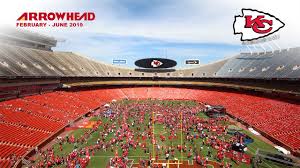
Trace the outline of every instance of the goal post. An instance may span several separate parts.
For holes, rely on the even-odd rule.
[[[172,160],[168,159],[170,160],[159,159],[157,162],[155,158],[156,156],[156,150],[157,144],[152,143],[152,156],[153,164],[166,165],[168,168],[170,164],[171,165],[178,165],[177,167],[179,168],[179,165],[183,164],[183,150],[180,151],[180,155],[179,158],[176,158],[176,155]],[[182,149],[184,143],[183,142],[183,112],[181,111],[179,115],[180,115],[180,127],[179,131],[180,145]],[[157,133],[155,130],[155,124],[156,114],[153,110],[152,115],[152,130],[153,138],[155,138],[155,136]],[[156,142],[159,140],[155,140]]]

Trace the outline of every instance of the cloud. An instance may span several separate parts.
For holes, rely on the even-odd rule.
[[[18,16],[25,11],[95,11],[97,17],[95,22],[82,29],[61,29],[57,31],[84,32],[88,32],[129,36],[139,36],[158,39],[182,41],[229,43],[239,44],[239,36],[233,36],[232,24],[233,20],[233,16],[241,13],[241,8],[252,8],[268,12],[278,17],[286,23],[286,27],[280,31],[283,43],[289,43],[292,37],[299,36],[299,32],[300,22],[296,21],[300,19],[300,13],[298,9],[300,5],[300,0],[279,1],[269,0],[253,0],[249,1],[231,0],[222,1],[216,0],[166,0],[162,1],[158,0],[147,0],[143,1],[129,0],[121,0],[83,1],[68,0],[53,2],[52,0],[36,1],[10,0],[8,4],[1,7],[1,11],[4,23],[8,18],[10,23],[13,24]],[[47,32],[54,35],[56,30],[50,29],[46,30],[40,29],[34,29],[37,31]],[[299,40],[292,39],[293,42],[300,43]]]
[[[95,58],[108,61],[115,57],[126,57],[134,59],[138,57],[158,55],[164,55],[164,50],[175,57],[200,57],[206,62],[239,52],[240,41],[238,36],[234,36],[232,27],[234,15],[240,15],[242,8],[253,8],[270,13],[281,19],[287,25],[280,32],[281,38],[276,42],[283,48],[294,46],[300,46],[299,20],[300,16],[299,8],[300,4],[299,0],[280,1],[268,0],[253,0],[249,1],[233,0],[220,1],[220,0],[151,0],[121,0],[82,1],[70,0],[56,1],[54,4],[52,0],[35,1],[11,0],[0,7],[1,17],[1,22],[14,26],[16,18],[23,12],[28,11],[94,11],[96,14],[96,21],[89,23],[83,28],[64,28],[50,29],[36,28],[30,30],[60,38],[65,38],[68,42],[60,44],[57,50],[68,50],[80,52]]]
[[[279,42],[283,44],[290,43],[294,44],[296,43],[300,45],[300,41],[292,39],[292,42],[290,37],[299,36],[298,28],[300,27],[300,23],[297,21],[300,16],[298,9],[300,5],[300,1],[296,0],[291,0],[287,2],[283,1],[278,1],[268,0],[262,1],[258,0],[246,1],[235,0],[223,1],[217,1],[215,0],[209,1],[189,0],[185,1],[174,0],[172,1],[166,1],[162,4],[158,3],[152,3],[152,1],[148,1],[147,5],[143,4],[139,10],[131,3],[127,3],[119,4],[118,1],[113,1],[108,5],[111,10],[111,20],[98,21],[95,25],[91,27],[92,30],[101,33],[124,35],[131,35],[147,37],[168,40],[172,40],[188,42],[195,41],[193,42],[228,43],[240,44],[239,37],[233,35],[232,24],[234,15],[237,15],[241,13],[241,8],[253,8],[268,12],[278,17],[286,23],[286,27],[280,31],[281,35],[281,39]],[[143,7],[145,6],[152,6],[150,7]]]

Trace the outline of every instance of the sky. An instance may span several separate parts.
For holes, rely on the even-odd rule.
[[[16,20],[23,12],[38,11],[48,12],[55,11],[59,12],[74,11],[85,12],[90,11],[96,13],[96,20],[92,22],[87,22],[83,28],[31,28],[30,31],[36,32],[54,37],[65,42],[59,42],[57,46],[54,50],[59,51],[72,51],[96,60],[103,61],[111,64],[113,59],[127,59],[128,64],[125,66],[134,67],[134,61],[141,58],[154,57],[158,57],[175,59],[178,63],[178,68],[187,67],[183,61],[187,59],[199,59],[201,64],[204,64],[236,55],[242,51],[246,51],[246,47],[241,45],[240,39],[240,35],[233,35],[233,30],[232,26],[235,15],[241,15],[241,8],[251,8],[270,13],[281,19],[287,25],[280,32],[280,39],[275,42],[282,48],[293,47],[300,46],[300,21],[299,0],[278,1],[272,0],[180,0],[91,0],[61,0],[57,1],[49,0],[11,0],[0,6],[0,17],[1,23],[10,26],[15,27]],[[265,48],[270,49],[269,44],[262,44]],[[276,45],[272,41],[271,46]]]

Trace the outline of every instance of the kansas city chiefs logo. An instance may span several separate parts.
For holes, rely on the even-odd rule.
[[[155,68],[161,66],[163,63],[162,62],[157,60],[153,60],[151,63],[151,66]]]
[[[249,41],[254,40],[268,36],[276,32],[280,29],[284,27],[285,25],[283,22],[274,16],[270,14],[260,11],[252,9],[242,9],[242,15],[235,16],[235,19],[233,25],[234,30],[234,34],[241,34],[241,41]]]

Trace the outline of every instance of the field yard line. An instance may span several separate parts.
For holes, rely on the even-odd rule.
[[[154,121],[155,123],[154,118],[154,111],[152,111],[152,130],[153,138],[151,139],[155,139],[155,133],[154,126],[155,125]],[[155,144],[153,143],[152,147],[154,148],[152,150],[153,156],[151,157],[155,158]]]
[[[92,156],[90,157],[94,157],[107,158],[111,158],[116,156],[112,155],[114,156],[103,156],[95,155],[97,156]],[[150,157],[148,156],[126,156],[129,157]]]
[[[180,116],[180,120],[181,132],[180,130],[181,134],[181,143],[180,141],[181,148],[183,145],[183,138],[182,140],[183,136],[183,125],[182,121],[183,117],[182,119],[182,112],[183,114],[182,110]],[[181,162],[183,162],[183,154],[182,149],[180,153],[181,155]]]
[[[267,162],[263,162],[269,167],[272,168],[272,166],[270,166]],[[276,167],[277,167],[277,166],[276,165]]]
[[[248,148],[250,153],[255,154],[256,150],[253,148],[249,146],[246,148]],[[255,152],[252,152],[253,151]]]

